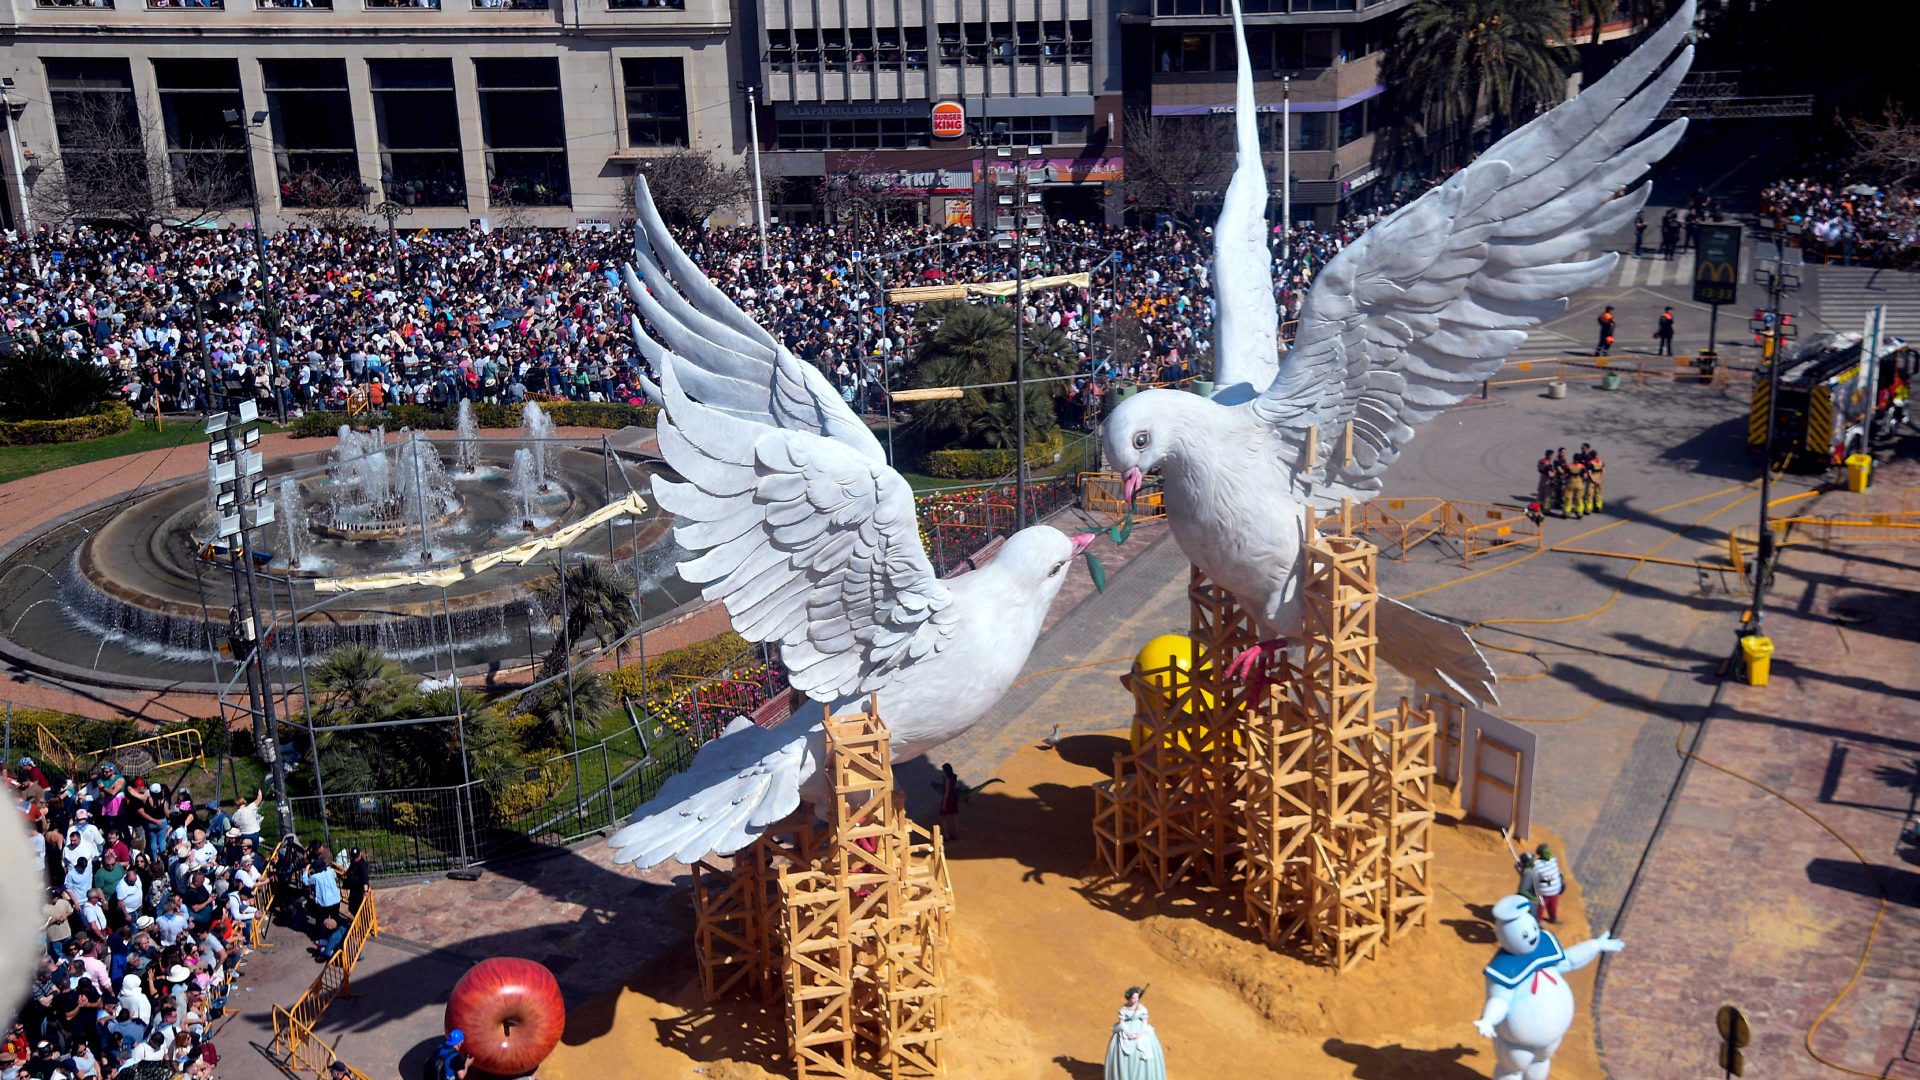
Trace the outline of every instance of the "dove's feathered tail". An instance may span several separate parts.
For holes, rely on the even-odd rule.
[[[1376,609],[1376,630],[1379,640],[1377,657],[1420,685],[1435,690],[1448,689],[1472,704],[1485,706],[1497,703],[1494,673],[1465,628],[1382,595]]]
[[[719,737],[702,746],[689,769],[669,779],[654,799],[639,808],[611,840],[617,863],[636,863],[644,869],[673,858],[689,864],[709,854],[729,855],[745,847],[800,806],[804,788],[823,768],[824,729],[817,704],[771,729],[758,727],[744,717],[736,718]]]

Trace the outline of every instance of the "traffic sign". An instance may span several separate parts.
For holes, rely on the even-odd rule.
[[[1739,225],[1703,224],[1698,227],[1698,245],[1695,264],[1693,299],[1696,303],[1727,304],[1736,302],[1741,232]]]

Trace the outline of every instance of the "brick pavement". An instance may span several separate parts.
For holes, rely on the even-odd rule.
[[[1728,1002],[1743,1008],[1756,1029],[1747,1074],[1783,1079],[1837,1075],[1813,1059],[1802,1044],[1805,1032],[1850,979],[1885,890],[1888,902],[1864,974],[1813,1041],[1820,1054],[1863,1075],[1920,1079],[1920,1040],[1915,1034],[1920,978],[1912,959],[1920,950],[1920,854],[1909,834],[1920,789],[1920,744],[1912,723],[1920,708],[1920,576],[1914,572],[1911,546],[1875,545],[1826,552],[1810,547],[1788,549],[1769,600],[1766,627],[1777,648],[1769,687],[1724,686],[1698,749],[1700,758],[1767,785],[1800,803],[1855,847],[1872,866],[1863,866],[1840,840],[1794,808],[1743,779],[1697,764],[1690,767],[1619,927],[1629,949],[1606,967],[1598,1004],[1603,1056],[1613,1075],[1624,1078],[1706,1075],[1717,1043],[1712,1013]],[[1896,488],[1920,483],[1920,465],[1909,458],[1883,469],[1872,494],[1825,493],[1804,514],[1834,514],[1887,505]],[[1669,724],[1666,752],[1677,761]]]

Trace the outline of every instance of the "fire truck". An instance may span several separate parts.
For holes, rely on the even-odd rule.
[[[1869,378],[1862,361],[1866,353],[1860,333],[1824,333],[1812,336],[1779,361],[1777,405],[1774,409],[1774,449],[1779,463],[1795,462],[1820,469],[1838,464],[1865,445],[1866,424],[1872,422],[1876,440],[1890,435],[1895,426],[1908,420],[1910,382],[1920,362],[1920,353],[1901,339],[1885,335],[1871,360],[1878,368],[1872,402],[1869,398]],[[1749,420],[1749,450],[1760,453],[1765,449],[1770,398],[1775,381],[1764,366],[1755,373]]]

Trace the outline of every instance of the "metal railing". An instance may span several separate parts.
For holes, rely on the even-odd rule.
[[[140,775],[156,770],[189,763],[204,763],[201,735],[197,728],[185,727],[115,744],[96,751],[75,752],[62,739],[42,725],[35,724],[35,736],[37,751],[41,758],[70,774],[85,773],[103,761],[113,761],[124,775]],[[130,760],[132,753],[145,750],[153,760]]]
[[[275,947],[265,939],[278,901],[273,869],[280,866],[284,849],[291,838],[283,837],[268,856],[266,864],[268,872],[262,874],[258,882],[255,893],[256,914],[248,929],[248,947],[256,949],[269,949]]]
[[[1771,519],[1769,523],[1776,534],[1775,548],[1818,545],[1824,550],[1854,544],[1883,543],[1920,544],[1920,511],[1902,511],[1877,513],[1849,513]],[[1728,531],[1728,556],[1734,570],[1745,573],[1749,553],[1757,550],[1757,525],[1741,524]]]
[[[1354,508],[1359,512],[1355,528],[1375,541],[1382,555],[1404,562],[1412,548],[1435,537],[1453,540],[1460,545],[1462,565],[1470,565],[1473,558],[1520,546],[1541,547],[1544,543],[1542,523],[1534,520],[1523,508],[1507,505],[1421,497],[1377,499]]]
[[[339,949],[328,958],[308,988],[292,1006],[284,1008],[276,1004],[271,1008],[273,1052],[289,1067],[308,1071],[325,1078],[330,1066],[339,1059],[333,1048],[315,1036],[314,1029],[321,1017],[334,1000],[349,993],[351,973],[367,942],[379,933],[375,893],[369,888],[352,919]],[[365,1074],[347,1065],[349,1076],[365,1080]]]
[[[1123,518],[1127,510],[1126,500],[1122,497],[1123,481],[1121,474],[1109,472],[1082,472],[1077,479],[1081,506],[1089,512],[1108,517],[1117,522]],[[1135,520],[1165,516],[1164,496],[1157,475],[1148,475],[1137,493],[1133,508]]]

